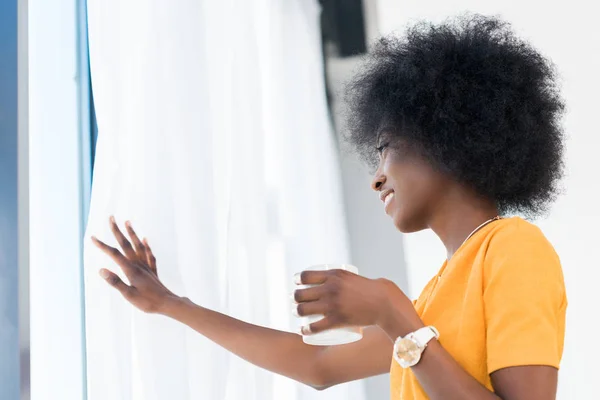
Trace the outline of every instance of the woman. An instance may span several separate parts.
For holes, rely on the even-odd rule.
[[[202,307],[172,293],[158,280],[155,259],[146,240],[140,241],[130,224],[126,224],[131,244],[111,218],[111,227],[124,253],[93,239],[124,271],[131,285],[104,268],[99,273],[141,311],[163,314],[182,322],[251,363],[320,389],[391,371],[392,399],[467,399],[542,400],[555,398],[558,368],[562,354],[567,301],[560,262],[553,248],[538,228],[518,217],[500,218],[514,212],[538,216],[554,200],[562,170],[563,137],[559,123],[564,109],[552,64],[526,43],[516,38],[505,22],[477,15],[460,17],[437,25],[422,23],[412,26],[403,38],[384,38],[377,44],[364,69],[349,86],[349,139],[368,162],[377,167],[372,185],[396,227],[405,234],[431,228],[447,248],[447,259],[414,304],[394,283],[384,279],[373,280],[342,271],[305,271],[298,278],[299,283],[321,285],[294,292],[298,315],[325,314],[326,318],[302,329],[305,335],[344,325],[365,326],[364,339],[351,344],[327,347],[305,345],[298,335],[255,326]]]

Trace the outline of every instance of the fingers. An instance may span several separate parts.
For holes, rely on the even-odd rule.
[[[328,309],[327,304],[321,301],[313,301],[315,302],[302,303],[295,305],[295,309],[293,309],[293,313],[297,316],[300,317],[312,315],[325,315]]]
[[[324,295],[326,290],[323,286],[319,285],[319,286],[312,287],[304,289],[298,289],[294,291],[293,299],[297,303],[308,302],[318,300]]]
[[[94,244],[98,247],[105,253],[111,257],[118,265],[126,264],[127,260],[125,256],[117,249],[113,247],[106,244],[98,239],[93,235],[91,238]]]
[[[150,247],[146,238],[144,238],[143,242],[145,246],[146,257],[146,261],[151,271],[157,276],[157,272],[156,259]]]
[[[92,240],[94,244],[98,247],[105,253],[111,257],[115,263],[117,263],[128,276],[131,272],[131,266],[128,259],[117,249],[108,245],[96,238],[96,237],[92,236]]]
[[[335,321],[330,318],[326,317],[325,318],[301,328],[301,332],[303,335],[307,335],[319,333],[326,330],[336,328],[339,324],[335,323]]]
[[[125,225],[127,231],[130,238],[133,243],[137,257],[141,260],[146,260],[146,250],[144,245],[135,232],[130,221],[126,221]]]
[[[294,280],[296,284],[320,284],[324,283],[331,274],[332,270],[323,270],[321,271],[303,271],[294,275]]]
[[[119,277],[119,276],[110,271],[106,269],[101,269],[99,272],[100,276],[109,284],[120,292],[125,298],[129,298],[131,294],[131,287],[125,284]]]
[[[110,227],[112,232],[124,253],[130,260],[136,260],[136,253],[130,243],[120,230],[113,216],[110,216]]]

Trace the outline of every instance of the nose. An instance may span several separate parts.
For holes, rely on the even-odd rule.
[[[371,183],[371,188],[375,191],[380,191],[386,180],[386,179],[385,175],[381,173],[379,169],[376,172],[374,177]]]

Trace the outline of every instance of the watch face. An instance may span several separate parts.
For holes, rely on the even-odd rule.
[[[395,345],[395,354],[400,365],[405,368],[410,367],[417,364],[420,358],[422,351],[421,347],[413,340],[408,338],[404,338],[397,341]]]

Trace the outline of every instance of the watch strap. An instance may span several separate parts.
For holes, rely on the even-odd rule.
[[[427,326],[419,329],[411,334],[412,338],[416,341],[419,346],[423,348],[426,347],[430,340],[435,339],[439,338],[439,333],[435,327],[431,326]]]

